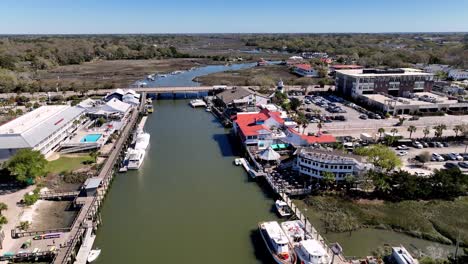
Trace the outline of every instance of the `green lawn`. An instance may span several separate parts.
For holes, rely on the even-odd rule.
[[[50,161],[47,168],[49,172],[54,173],[60,173],[66,171],[72,171],[80,168],[81,167],[85,166],[84,162],[85,162],[93,159],[88,155],[82,155],[84,156],[68,157],[60,157],[59,159],[52,161]]]

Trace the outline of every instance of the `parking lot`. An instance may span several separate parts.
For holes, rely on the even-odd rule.
[[[322,125],[322,131],[337,136],[348,136],[359,137],[361,133],[367,133],[374,136],[379,128],[383,128],[388,132],[394,128],[398,130],[398,134],[408,138],[410,134],[407,130],[408,126],[413,125],[418,129],[411,136],[415,138],[420,138],[424,137],[423,129],[427,127],[431,128],[430,136],[434,135],[433,127],[440,124],[444,124],[448,127],[443,133],[444,136],[452,136],[456,134],[452,129],[455,125],[468,123],[468,115],[460,116],[449,115],[441,116],[433,116],[421,117],[417,120],[409,120],[411,116],[405,116],[406,119],[401,126],[396,126],[400,119],[396,117],[384,118],[371,114],[367,111],[338,97],[332,96],[314,96],[294,95],[289,97],[295,97],[302,101],[302,105],[299,109],[303,110],[309,119],[310,123],[305,132],[314,134],[318,132],[317,123],[321,121]],[[341,112],[331,112],[331,106],[343,111]],[[365,120],[363,112],[367,112]],[[376,117],[382,119],[375,119]],[[343,117],[338,119],[337,117]]]
[[[401,157],[403,164],[402,169],[403,169],[412,173],[419,173],[429,175],[432,170],[445,168],[445,164],[448,162],[449,163],[468,162],[468,157],[463,160],[451,160],[447,155],[451,153],[456,153],[462,156],[465,152],[466,146],[462,144],[451,144],[447,147],[432,147],[424,148],[420,149],[409,146],[409,150],[403,150],[407,152],[407,154]],[[415,157],[426,151],[432,156],[433,152],[439,154],[443,157],[444,161],[433,161],[427,162],[421,167],[421,163],[415,160]],[[463,171],[468,172],[468,169],[459,167]],[[400,152],[395,148],[394,148],[395,152]]]

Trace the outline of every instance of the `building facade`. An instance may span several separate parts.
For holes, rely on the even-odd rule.
[[[295,166],[301,174],[320,179],[322,178],[326,172],[333,173],[336,180],[344,180],[347,175],[358,175],[366,168],[361,161],[360,157],[352,155],[344,155],[344,154],[314,149],[300,149],[297,157]]]
[[[52,106],[43,106],[7,123],[0,127],[0,159],[6,159],[13,155],[17,150],[27,148],[40,151],[42,154],[46,155],[58,147],[62,141],[71,135],[78,125],[77,121],[85,113],[84,109],[77,107],[73,107],[66,105],[56,105]]]
[[[411,69],[387,69],[383,70],[379,69],[355,69],[351,70],[336,70],[336,87],[337,91],[346,96],[357,97],[361,95],[382,93],[394,96],[404,96],[409,93],[422,92],[428,92],[432,90],[433,84],[433,74],[429,73],[424,73],[419,70]]]
[[[448,77],[453,78],[453,80],[464,80],[468,79],[468,70],[454,69],[453,69],[448,72]]]

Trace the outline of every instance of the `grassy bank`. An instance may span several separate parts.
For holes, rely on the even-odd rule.
[[[78,155],[74,156],[63,156],[56,160],[50,161],[47,168],[48,172],[55,174],[58,174],[66,171],[67,172],[73,171],[85,166],[87,162],[91,162],[94,160],[88,155]]]
[[[144,79],[146,75],[156,73],[166,73],[178,70],[185,70],[202,65],[217,63],[209,59],[199,59],[181,58],[179,59],[169,59],[131,60],[104,60],[88,62],[77,65],[71,65],[61,66],[45,71],[39,71],[38,76],[42,83],[51,84],[54,88],[59,76],[59,86],[64,87],[83,87],[96,88],[96,86],[102,86],[103,88],[116,87],[125,87],[131,84],[137,80]]]
[[[225,85],[252,86],[266,86],[273,87],[281,79],[284,83],[289,85],[296,84],[300,85],[301,81],[314,82],[314,79],[308,78],[305,80],[291,73],[287,67],[283,65],[267,65],[269,66],[255,67],[241,70],[233,71],[221,72],[199,77],[196,80],[204,85],[217,85],[221,84]]]
[[[385,202],[381,201],[355,200],[350,200],[338,197],[324,196],[314,196],[306,199],[305,202],[309,208],[308,213],[310,217],[319,217],[329,231],[336,232],[345,232],[354,229],[368,227],[388,229],[409,234],[416,237],[444,243],[448,243],[455,242],[459,233],[461,242],[465,247],[468,246],[468,197],[459,198],[454,201],[407,201],[396,203]]]

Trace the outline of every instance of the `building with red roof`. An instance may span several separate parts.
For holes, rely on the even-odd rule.
[[[310,64],[306,64],[302,63],[304,64],[299,64],[295,65],[293,69],[294,73],[295,73],[303,77],[318,77],[318,71],[313,68]]]
[[[246,146],[256,146],[260,149],[266,148],[271,145],[281,142],[282,143],[288,143],[295,146],[305,146],[317,143],[332,143],[337,141],[332,135],[326,134],[315,135],[313,136],[301,134],[294,129],[297,125],[295,122],[287,121],[282,118],[280,112],[272,112],[267,109],[264,109],[257,113],[238,113],[233,119],[233,128],[235,133],[238,134],[242,142]]]

